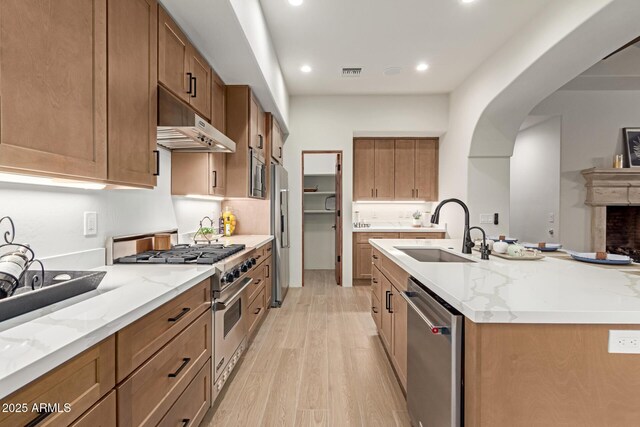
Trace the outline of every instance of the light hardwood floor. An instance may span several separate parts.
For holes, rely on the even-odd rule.
[[[305,271],[305,288],[291,288],[281,309],[271,309],[226,391],[205,418],[201,426],[368,426],[410,426],[405,400],[376,332],[375,325],[370,315],[370,287],[341,288],[335,285],[334,271]]]

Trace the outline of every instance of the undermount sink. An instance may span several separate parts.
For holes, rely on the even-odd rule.
[[[409,248],[395,247],[399,250],[420,262],[425,262],[436,263],[440,262],[445,263],[472,263],[476,261],[436,248]]]
[[[24,283],[31,283],[33,276],[38,272],[28,271],[25,276],[24,282],[11,297],[0,299],[0,322],[22,315],[47,306],[95,290],[105,276],[106,272],[84,271],[45,271],[43,284],[40,288],[33,290]]]

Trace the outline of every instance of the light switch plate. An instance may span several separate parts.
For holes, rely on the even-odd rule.
[[[554,212],[550,212],[548,215],[548,222],[550,223],[554,223],[555,221],[555,214]]]
[[[609,338],[608,349],[609,353],[638,354],[640,354],[640,330],[609,330]]]
[[[493,224],[493,214],[480,214],[480,224]]]
[[[97,212],[84,212],[84,236],[93,236],[97,235]]]

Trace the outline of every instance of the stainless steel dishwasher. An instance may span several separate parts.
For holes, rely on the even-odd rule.
[[[413,427],[436,427],[453,426],[458,427],[463,424],[463,412],[462,391],[463,387],[462,368],[463,359],[462,344],[464,319],[462,315],[423,285],[410,277],[407,291],[400,294],[408,303],[407,405]]]

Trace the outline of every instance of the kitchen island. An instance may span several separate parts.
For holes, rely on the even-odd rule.
[[[539,261],[512,261],[493,257],[488,261],[480,260],[479,254],[465,255],[460,254],[461,242],[456,240],[371,240],[374,260],[390,293],[384,307],[393,306],[391,322],[378,319],[380,335],[400,379],[412,375],[410,362],[407,369],[407,333],[406,308],[394,294],[407,291],[406,280],[411,277],[464,316],[463,350],[464,426],[554,425],[579,426],[596,425],[627,426],[636,425],[640,415],[637,393],[640,388],[640,354],[609,353],[609,330],[640,330],[640,275],[549,257]],[[420,262],[402,250],[438,248],[469,259],[473,262]],[[371,312],[385,312],[374,281]]]

